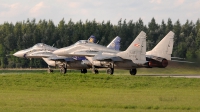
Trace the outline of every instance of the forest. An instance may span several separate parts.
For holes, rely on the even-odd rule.
[[[195,22],[187,20],[185,23],[181,24],[179,20],[173,22],[169,17],[166,23],[164,20],[159,24],[155,22],[157,21],[153,17],[150,22],[146,26],[140,17],[136,22],[132,21],[133,20],[128,21],[120,19],[117,25],[113,25],[110,21],[104,22],[106,21],[98,22],[96,20],[88,21],[90,20],[74,22],[70,19],[67,23],[63,18],[56,26],[52,20],[40,20],[36,23],[36,19],[30,20],[29,19],[19,22],[14,23],[16,24],[5,22],[0,25],[0,68],[27,68],[31,67],[36,68],[43,68],[48,66],[42,59],[28,59],[18,58],[11,55],[17,51],[31,47],[38,43],[44,43],[48,45],[53,45],[58,48],[66,47],[74,43],[79,40],[87,40],[91,35],[95,36],[99,44],[107,46],[111,40],[117,36],[121,37],[121,46],[120,50],[125,50],[134,39],[138,35],[140,31],[144,31],[147,35],[147,51],[151,50],[169,31],[175,32],[173,53],[172,56],[177,57],[185,58],[191,61],[195,61],[195,62],[200,60],[200,18]]]

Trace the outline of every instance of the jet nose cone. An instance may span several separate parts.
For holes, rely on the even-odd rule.
[[[14,56],[22,58],[24,57],[24,54],[20,52],[17,52],[13,54]]]
[[[60,49],[56,50],[52,53],[59,56],[63,56],[64,54],[64,49]]]

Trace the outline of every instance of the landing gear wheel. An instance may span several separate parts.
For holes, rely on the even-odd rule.
[[[48,69],[47,71],[48,73],[52,73],[54,71],[52,69]]]
[[[136,75],[137,71],[136,69],[130,69],[130,74],[132,75]]]
[[[98,74],[100,72],[96,69],[91,71],[95,74]]]
[[[95,67],[96,66],[92,66],[92,72],[96,74],[100,73],[99,72]]]
[[[81,69],[81,73],[85,73],[83,74],[87,73],[87,69]]]
[[[66,74],[67,70],[68,69],[63,67],[60,69],[60,73],[65,74]]]
[[[98,70],[94,70],[94,73],[97,74],[100,72]]]
[[[106,73],[112,75],[114,72],[114,68],[108,68],[106,72],[108,72]]]

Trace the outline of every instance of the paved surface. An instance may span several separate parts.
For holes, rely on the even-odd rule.
[[[197,76],[197,74],[193,74],[189,75],[191,74],[187,75],[175,74],[166,75],[168,74],[163,74],[157,75],[159,74],[154,75],[152,74],[150,75],[140,75],[141,76],[146,76],[159,77],[169,77],[182,78],[200,78],[200,77],[199,73]],[[139,75],[138,75],[138,76],[139,76]]]
[[[191,78],[200,78],[200,76],[195,75],[197,76],[193,75],[184,75],[182,76],[168,76],[171,77],[178,77]]]

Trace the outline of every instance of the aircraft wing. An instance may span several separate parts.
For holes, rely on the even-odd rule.
[[[90,50],[87,50],[83,51],[77,51],[73,53],[73,55],[82,56],[94,56],[100,53],[98,52],[100,51]]]
[[[57,56],[52,56],[48,58],[53,61],[74,61],[76,60],[71,57]]]
[[[111,53],[104,53],[96,55],[93,57],[93,60],[101,61],[105,60],[118,61],[123,61],[123,59],[121,57],[114,55]]]

